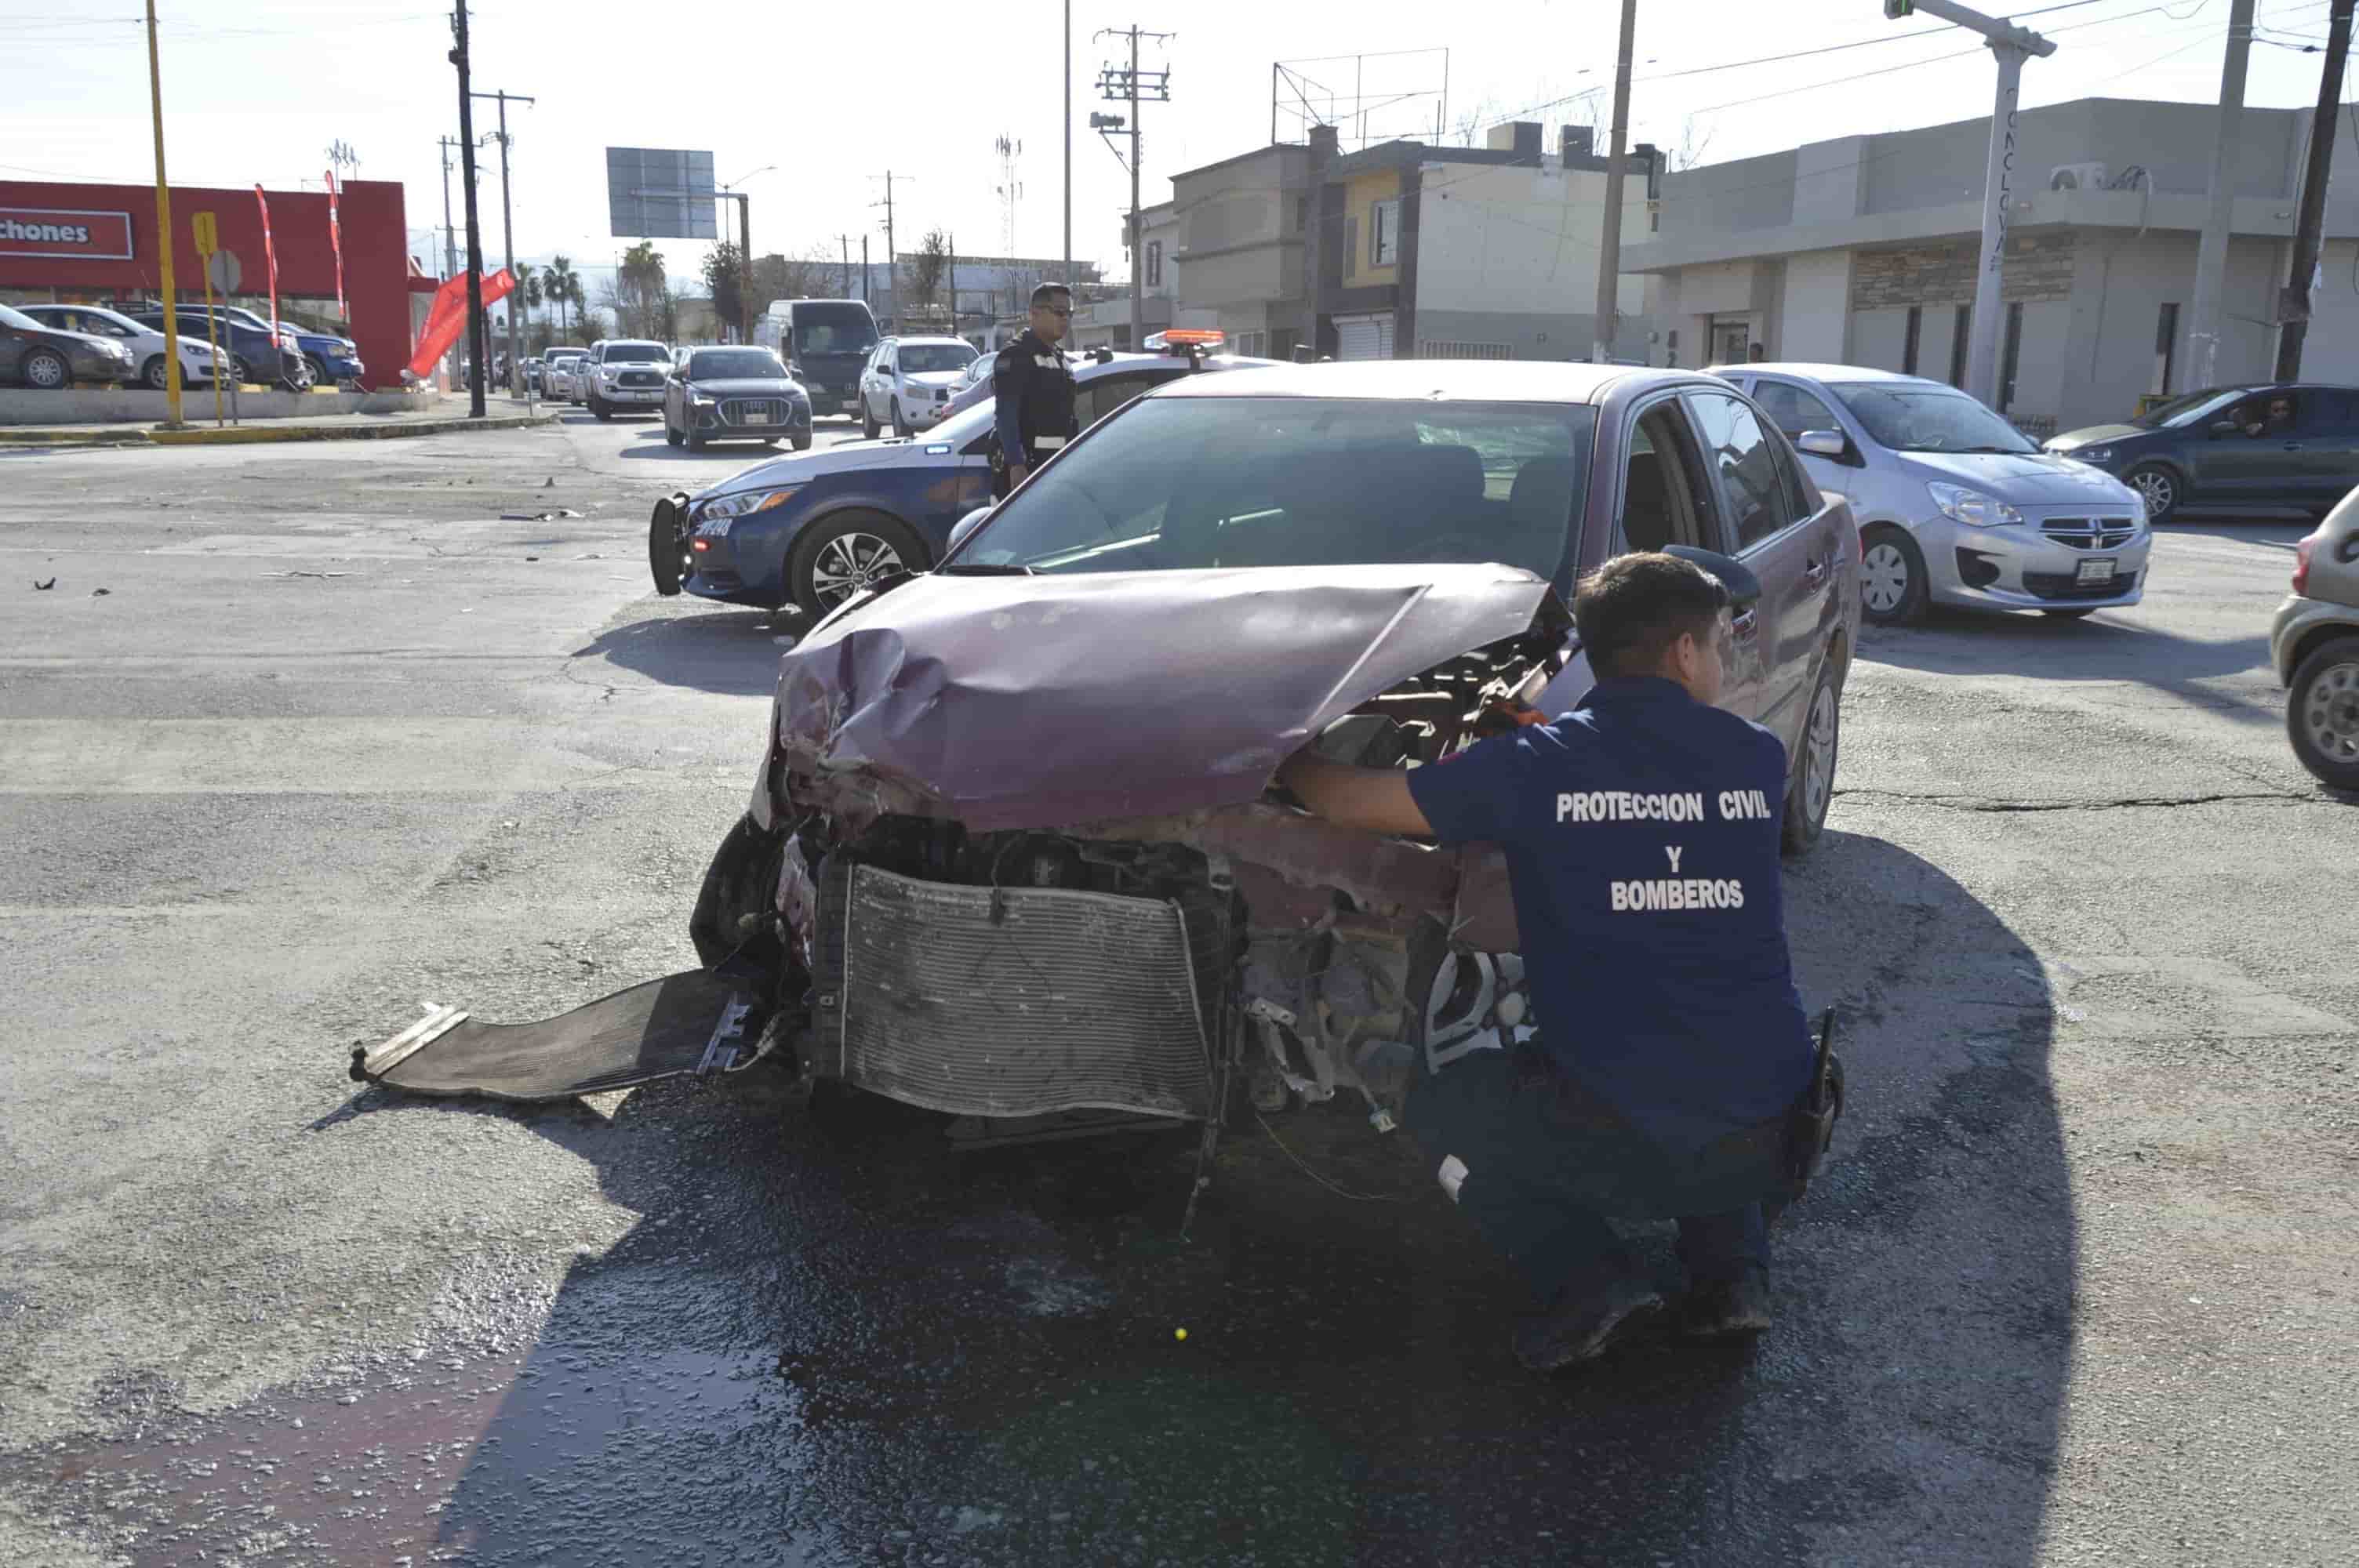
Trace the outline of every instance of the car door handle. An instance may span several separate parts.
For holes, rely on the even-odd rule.
[[[1807,587],[1816,589],[1824,583],[1830,568],[1826,563],[1814,561],[1808,563],[1802,575],[1802,580]]]
[[[1733,616],[1731,625],[1734,634],[1739,638],[1748,638],[1754,635],[1757,628],[1757,617],[1755,610],[1748,608]]]
[[[2288,441],[2283,444],[2283,449],[2289,451],[2297,451],[2302,449],[2302,443]]]

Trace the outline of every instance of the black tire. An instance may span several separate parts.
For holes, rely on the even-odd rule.
[[[233,355],[231,360],[232,371],[236,384],[242,386],[254,384],[250,366],[241,356]]]
[[[2178,512],[2184,499],[2184,478],[2177,470],[2163,461],[2150,461],[2135,465],[2124,474],[2124,481],[2139,492],[2146,500],[2147,522],[2151,524],[2166,522]]]
[[[896,397],[892,400],[891,410],[893,434],[897,437],[908,438],[914,436],[914,427],[906,420],[899,398]]]
[[[2311,650],[2299,663],[2289,684],[2287,714],[2288,736],[2298,760],[2323,784],[2336,790],[2359,792],[2359,635],[2336,637]]]
[[[864,438],[875,440],[880,433],[880,426],[872,414],[865,394],[862,395],[860,416]]]
[[[2083,607],[2080,608],[2065,608],[2045,609],[2040,612],[2047,616],[2069,620],[2077,620],[2085,618],[2094,613],[2096,607]]]
[[[657,591],[665,598],[680,594],[683,580],[689,570],[687,534],[679,504],[668,498],[658,503],[650,518],[648,539],[649,567]]]
[[[815,526],[798,541],[788,562],[788,579],[791,602],[816,621],[866,583],[898,566],[911,571],[923,570],[930,561],[919,535],[897,519],[877,512],[855,511],[836,514]],[[891,552],[892,560],[881,559],[873,548],[876,545]]]
[[[792,449],[798,451],[803,451],[810,449],[813,438],[810,436],[806,435],[791,438]]]
[[[683,438],[682,434],[674,428],[667,416],[664,423],[664,436],[668,445],[676,448],[681,446]]]
[[[68,390],[73,383],[71,363],[64,354],[53,350],[44,348],[35,350],[27,354],[20,366],[20,377],[26,386],[38,390]]]
[[[282,356],[283,372],[279,384],[288,391],[298,393],[308,392],[316,383],[310,360],[299,355],[295,358],[291,366],[287,365]]]
[[[324,361],[315,356],[306,354],[304,358],[311,372],[312,384],[334,384],[334,379]]]
[[[613,414],[612,408],[598,398],[592,395],[589,405],[590,409],[596,419],[603,422],[611,420]]]
[[[1821,838],[1832,800],[1840,749],[1841,708],[1841,670],[1832,654],[1822,664],[1806,714],[1799,749],[1799,763],[1788,794],[1781,830],[1782,848],[1787,854],[1799,856],[1809,851]]]
[[[141,384],[152,390],[162,392],[169,389],[169,373],[165,355],[159,353],[151,356],[142,366],[139,378]]]
[[[1919,546],[1904,529],[1883,524],[1868,532],[1863,542],[1861,574],[1862,610],[1867,619],[1879,624],[1907,624],[1922,617],[1929,597],[1926,563]]]
[[[684,432],[683,439],[687,450],[692,453],[703,451],[706,443],[705,438],[691,431]]]

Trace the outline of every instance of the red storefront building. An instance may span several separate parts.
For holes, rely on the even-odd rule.
[[[162,298],[153,185],[92,185],[0,179],[0,297],[124,306]],[[403,187],[395,182],[354,181],[342,186],[338,200],[347,319],[371,388],[396,387],[412,351],[411,283]],[[171,192],[175,284],[180,301],[201,302],[203,280],[192,239],[191,218],[199,211],[215,213],[219,245],[237,254],[243,274],[238,303],[266,316],[267,270],[256,192],[176,186]],[[332,319],[336,314],[336,259],[330,234],[329,197],[322,191],[266,191],[281,310],[297,302],[310,317]]]

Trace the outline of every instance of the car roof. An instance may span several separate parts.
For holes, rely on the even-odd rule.
[[[972,349],[973,345],[967,343],[962,339],[945,336],[904,336],[890,340],[899,347],[920,346],[959,346]]]
[[[1855,383],[1876,382],[1914,384],[1955,391],[1948,383],[1932,378],[1868,367],[1817,362],[1763,362],[1709,366],[1706,373],[1723,375],[1748,373],[1777,374],[1825,383]]]
[[[1699,380],[1699,373],[1582,362],[1423,360],[1332,362],[1306,365],[1269,361],[1249,377],[1189,377],[1159,396],[1283,396],[1583,404],[1600,401],[1610,390],[1636,383],[1687,384]]]

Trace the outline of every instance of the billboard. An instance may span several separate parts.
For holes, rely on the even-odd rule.
[[[611,234],[617,237],[684,239],[712,242],[718,240],[712,156],[712,152],[625,147],[606,148]]]
[[[129,212],[114,211],[62,210],[0,205],[0,255],[99,260],[132,260],[132,221]]]

